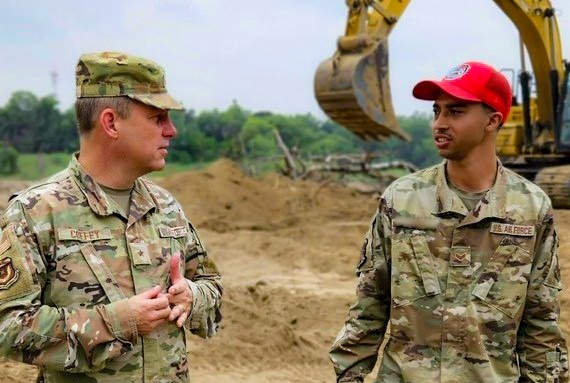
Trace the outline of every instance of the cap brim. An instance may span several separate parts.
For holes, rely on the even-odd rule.
[[[412,92],[414,97],[423,100],[436,100],[442,92],[450,95],[461,100],[477,102],[481,102],[481,100],[470,93],[452,83],[427,80],[426,81],[422,81],[415,85]]]
[[[150,94],[143,94],[129,95],[127,96],[143,103],[160,109],[175,110],[185,110],[182,104],[167,93],[154,93]]]

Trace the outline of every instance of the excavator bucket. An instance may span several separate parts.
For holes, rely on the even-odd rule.
[[[392,136],[396,136],[409,142],[411,137],[400,129],[393,107],[389,83],[388,56],[388,45],[387,38],[371,43],[368,36],[362,35],[339,39],[338,48],[334,56],[320,64],[317,70],[314,83],[316,99],[323,110],[332,120],[348,129],[365,140],[378,140],[382,141]]]

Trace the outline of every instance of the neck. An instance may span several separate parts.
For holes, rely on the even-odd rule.
[[[139,175],[130,174],[128,170],[123,164],[121,157],[112,155],[108,150],[96,150],[96,148],[90,148],[82,145],[79,156],[78,161],[91,177],[98,183],[111,188],[118,189],[127,189],[131,188]]]
[[[486,191],[492,187],[496,178],[497,166],[497,160],[494,154],[487,160],[463,161],[457,161],[449,160],[446,164],[446,169],[448,180],[458,188],[465,191],[474,193]]]

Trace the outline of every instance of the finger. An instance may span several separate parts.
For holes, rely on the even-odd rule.
[[[178,252],[171,257],[170,264],[170,276],[171,282],[174,286],[178,281],[182,279],[182,276],[180,272],[180,256]]]
[[[156,310],[161,310],[167,308],[169,308],[170,305],[168,297],[165,295],[156,298],[151,301],[150,302],[148,307],[151,309]]]
[[[187,286],[187,284],[185,281],[181,280],[171,286],[170,287],[167,292],[171,295],[175,295],[180,293],[185,290],[185,286]]]
[[[177,322],[176,323],[179,328],[183,328],[182,327],[188,316],[188,314],[187,312],[183,312],[178,318]]]
[[[175,305],[171,310],[171,312],[168,319],[170,321],[172,321],[179,317],[184,311],[184,309],[179,305]]]
[[[162,320],[167,321],[172,312],[171,308],[169,307],[167,307],[167,308],[159,310],[156,310],[155,315],[156,320]]]
[[[152,288],[142,293],[141,294],[142,297],[149,299],[153,299],[157,297],[160,293],[161,289],[160,286],[157,285]]]

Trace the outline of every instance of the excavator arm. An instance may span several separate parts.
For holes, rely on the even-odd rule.
[[[529,0],[494,0],[498,7],[508,16],[519,32],[522,41],[528,52],[532,66],[536,87],[536,101],[537,111],[535,119],[525,123],[527,130],[547,129],[553,136],[557,120],[557,112],[565,68],[562,52],[562,45],[554,8],[548,0],[537,1]],[[531,146],[534,140],[527,132],[526,145]],[[522,71],[526,71],[523,64]]]

